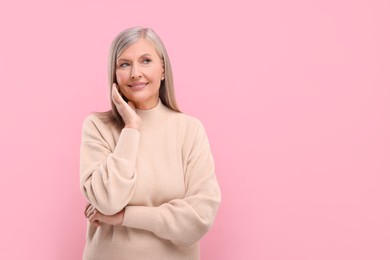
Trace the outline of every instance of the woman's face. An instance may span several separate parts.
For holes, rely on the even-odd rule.
[[[126,98],[134,103],[137,108],[142,109],[149,109],[154,107],[157,105],[159,97],[159,90],[161,82],[164,78],[164,70],[162,61],[155,49],[146,39],[141,39],[130,46],[118,57],[116,65],[116,76],[120,91]]]

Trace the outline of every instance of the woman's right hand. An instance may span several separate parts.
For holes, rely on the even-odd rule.
[[[142,121],[138,114],[136,113],[134,103],[130,101],[126,103],[119,93],[118,89],[116,84],[114,83],[112,87],[112,98],[113,102],[115,105],[125,124],[125,128],[133,128],[139,130],[141,127]]]

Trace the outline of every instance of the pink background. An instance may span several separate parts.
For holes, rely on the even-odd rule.
[[[2,168],[1,207],[1,241],[0,259],[22,259],[59,260],[80,259],[85,241],[86,221],[82,214],[85,202],[79,190],[79,150],[82,119],[92,111],[101,111],[109,108],[109,101],[106,69],[109,44],[115,35],[127,27],[141,25],[154,28],[164,41],[172,60],[178,101],[182,110],[201,119],[206,127],[215,157],[218,177],[224,198],[215,224],[202,241],[202,260],[264,259],[269,260],[390,259],[390,163],[390,125],[389,121],[390,103],[390,1],[305,0],[239,1],[126,1],[97,1],[2,1],[0,5],[1,40],[0,44]]]

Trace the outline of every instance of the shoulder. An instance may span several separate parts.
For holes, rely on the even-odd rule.
[[[120,131],[120,130],[113,122],[111,114],[111,110],[107,112],[100,112],[92,113],[87,116],[86,117],[83,122],[82,127],[83,136],[93,136],[103,138],[105,139],[109,137],[109,136],[116,135],[116,133]]]
[[[203,123],[200,119],[196,117],[182,112],[178,112],[172,111],[171,116],[175,123],[174,124],[179,135],[182,141],[185,146],[192,146],[196,144],[194,143],[201,142],[208,142],[207,133]]]
[[[172,111],[171,114],[172,121],[173,119],[179,127],[186,130],[190,132],[196,132],[200,129],[203,130],[204,128],[202,121],[198,118],[194,116],[182,112],[178,112]]]
[[[91,128],[89,127],[96,128],[111,128],[115,127],[115,126],[111,111],[106,111],[108,112],[96,112],[92,113],[87,116],[86,117],[83,122],[83,128]]]
[[[106,113],[107,112],[95,112],[93,113],[92,113],[86,116],[84,120],[83,124],[86,124],[94,122],[102,121],[102,115]]]
[[[183,147],[183,151],[188,157],[196,156],[205,152],[212,151],[210,146],[209,141],[206,130],[202,121],[198,118],[194,116],[182,113],[176,116],[180,124],[180,130],[182,139],[181,140]]]
[[[93,114],[89,114],[84,120],[82,125],[83,131],[86,131],[95,129],[104,126],[103,122],[102,113],[91,113]]]

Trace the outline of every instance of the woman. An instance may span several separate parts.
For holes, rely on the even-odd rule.
[[[89,221],[83,259],[118,259],[171,259],[200,259],[199,240],[209,229],[214,221],[220,201],[220,190],[214,172],[214,163],[206,133],[200,121],[179,111],[174,97],[171,65],[165,48],[159,37],[150,29],[135,27],[121,32],[113,41],[110,53],[109,79],[110,80],[112,111],[90,115],[84,120],[81,146],[80,179],[81,189],[88,202],[85,214]]]

